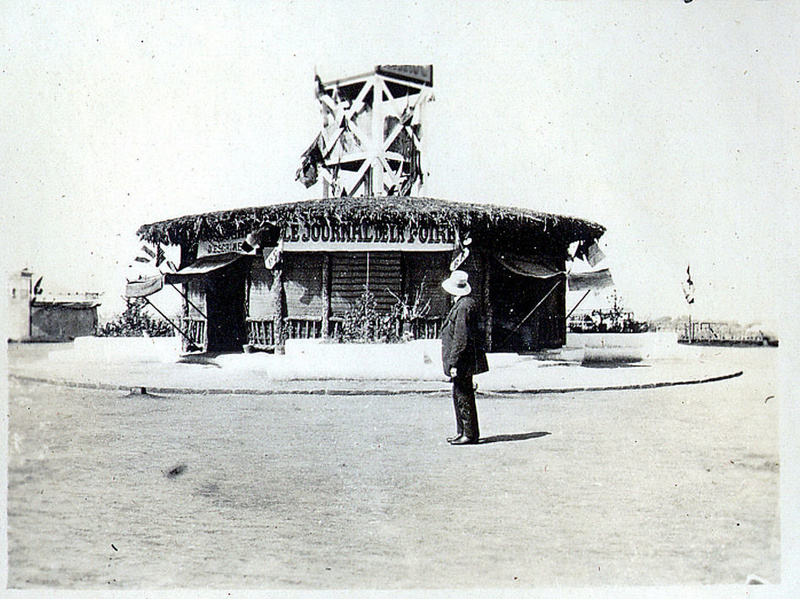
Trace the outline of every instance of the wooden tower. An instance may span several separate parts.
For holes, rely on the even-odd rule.
[[[303,156],[297,178],[308,188],[322,178],[323,197],[364,196],[403,196],[418,195],[424,180],[421,155],[422,115],[424,105],[432,99],[433,65],[383,65],[366,74],[323,83],[317,75],[316,95],[321,107],[323,121],[322,130]]]

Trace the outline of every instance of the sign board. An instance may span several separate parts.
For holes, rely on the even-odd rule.
[[[380,65],[375,68],[377,73],[398,78],[420,83],[427,86],[433,86],[433,65]]]
[[[254,251],[245,251],[243,245],[245,238],[240,238],[221,240],[199,240],[197,257],[200,258],[206,256],[235,252],[236,253],[253,255]]]
[[[315,223],[310,225],[303,223],[289,223],[283,228],[283,251],[292,252],[309,251],[344,251],[348,252],[369,251],[451,251],[455,248],[456,238],[455,229],[446,225],[404,226],[389,224],[343,223]]]

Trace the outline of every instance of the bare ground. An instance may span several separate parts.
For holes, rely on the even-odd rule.
[[[720,383],[650,390],[478,398],[484,444],[453,448],[443,441],[453,430],[452,401],[445,396],[368,396],[344,397],[306,396],[147,396],[10,381],[8,525],[10,588],[174,588],[526,588],[560,586],[743,584],[749,573],[780,582],[779,462],[777,385],[770,351],[755,349],[718,354],[746,365],[744,376]]]

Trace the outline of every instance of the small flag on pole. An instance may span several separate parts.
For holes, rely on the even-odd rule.
[[[683,290],[686,300],[689,305],[693,304],[695,300],[694,293],[694,284],[691,275],[690,270],[690,266],[687,265],[687,278],[683,285]]]

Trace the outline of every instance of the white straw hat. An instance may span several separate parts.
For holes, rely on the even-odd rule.
[[[465,272],[460,270],[456,270],[451,273],[449,278],[442,283],[442,287],[450,294],[458,297],[467,295],[471,293],[471,287],[468,281],[468,274]]]

